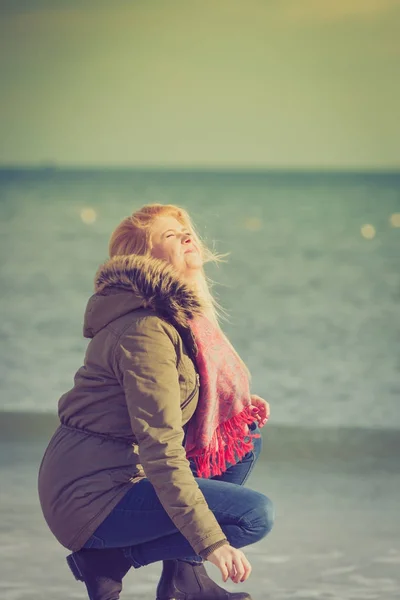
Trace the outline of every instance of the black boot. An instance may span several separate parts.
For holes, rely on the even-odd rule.
[[[219,586],[208,577],[205,567],[202,563],[191,563],[174,559],[172,560],[164,560],[161,578],[157,587],[157,591],[156,600],[251,600],[251,596],[247,592],[230,593]]]
[[[126,574],[132,565],[130,561],[125,557],[121,549],[117,548],[113,549],[83,549],[69,555],[66,559],[70,568],[76,579],[85,583],[90,600],[119,600],[122,587],[122,579]]]

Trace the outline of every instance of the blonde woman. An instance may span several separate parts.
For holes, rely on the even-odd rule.
[[[202,265],[213,256],[198,238],[187,212],[173,205],[148,205],[122,221],[112,235],[109,247],[110,259],[97,270],[94,295],[89,299],[84,320],[84,336],[90,338],[83,366],[76,372],[74,387],[58,400],[60,423],[47,448],[39,471],[39,494],[44,516],[57,541],[73,552],[66,558],[75,577],[85,583],[90,600],[118,600],[127,570],[163,560],[163,567],[156,593],[157,600],[249,600],[249,593],[229,593],[209,578],[202,562],[208,560],[220,569],[223,581],[243,582],[250,576],[251,565],[240,548],[259,541],[272,529],[273,507],[267,496],[243,487],[261,450],[262,439],[258,428],[264,426],[269,415],[268,402],[250,394],[247,369],[221,330]]]

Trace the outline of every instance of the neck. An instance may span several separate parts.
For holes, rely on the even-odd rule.
[[[202,273],[198,270],[191,270],[181,276],[182,281],[191,289],[196,292],[200,292],[202,287],[202,278],[203,280]]]
[[[204,272],[201,270],[196,270],[185,276],[184,279],[185,284],[197,295],[201,302],[202,306],[202,313],[211,321],[218,325],[218,321],[216,317],[211,295],[207,285]]]

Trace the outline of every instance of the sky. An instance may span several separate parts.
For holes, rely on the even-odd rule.
[[[400,0],[112,0],[0,0],[0,165],[40,165],[50,163],[69,166],[137,166],[238,168],[307,168],[385,169],[400,168]]]

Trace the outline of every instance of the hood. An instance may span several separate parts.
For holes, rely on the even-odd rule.
[[[200,312],[201,304],[196,293],[185,284],[180,281],[172,266],[162,260],[134,255],[123,255],[113,257],[100,266],[95,276],[95,294],[89,299],[85,313],[83,331],[84,337],[91,338],[99,331],[116,319],[139,308],[148,308],[153,310],[160,316],[179,327],[187,327],[187,321]]]

